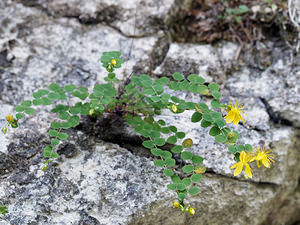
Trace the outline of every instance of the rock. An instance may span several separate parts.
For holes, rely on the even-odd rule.
[[[94,144],[92,153],[81,151],[77,157],[68,159],[60,163],[57,167],[53,167],[45,173],[42,172],[39,165],[31,166],[29,171],[19,171],[19,173],[2,180],[0,188],[5,190],[9,213],[5,218],[8,222],[19,224],[41,223],[41,221],[47,221],[43,224],[53,224],[57,223],[68,224],[126,224],[126,222],[133,214],[147,205],[158,200],[171,197],[171,193],[166,190],[164,183],[168,181],[161,175],[161,169],[155,168],[152,163],[146,157],[138,157],[132,154],[127,150],[115,145],[103,143]],[[24,182],[29,173],[31,177],[28,180],[29,183]],[[81,138],[75,134],[79,140]],[[21,179],[19,183],[17,179]]]
[[[59,1],[51,1],[39,0],[30,6],[36,7],[40,7],[55,17],[77,18],[81,23],[89,25],[101,23],[105,23],[119,31],[126,36],[147,36],[155,34],[158,30],[164,29],[164,20],[166,15],[172,6],[174,0],[154,0],[156,1],[148,0],[134,0],[129,2],[125,2],[120,0],[114,1],[93,0],[88,2],[76,0],[68,1],[69,0]],[[27,0],[22,1],[22,3],[28,6]]]
[[[49,125],[57,116],[48,112],[50,108],[37,109],[36,114],[18,122],[20,129],[9,129],[6,135],[0,135],[0,203],[7,206],[9,213],[0,218],[0,224],[26,225],[31,224],[98,224],[102,225],[129,224],[241,224],[268,225],[293,224],[299,221],[299,176],[300,172],[299,157],[299,58],[296,54],[291,61],[291,52],[281,43],[268,42],[260,48],[265,50],[258,58],[251,52],[238,54],[241,46],[228,42],[221,42],[215,45],[172,43],[168,34],[178,18],[184,16],[192,1],[188,0],[148,1],[120,1],[114,2],[98,1],[47,1],[43,0],[15,1],[2,0],[0,4],[0,77],[1,126],[5,124],[5,116],[13,111],[13,107],[31,96],[32,92],[53,82],[63,85],[71,83],[92,88],[95,83],[101,83],[106,75],[101,67],[99,59],[103,51],[121,50],[126,61],[116,75],[121,79],[133,74],[148,73],[153,76],[169,76],[178,71],[187,76],[192,73],[200,74],[209,82],[213,81],[220,84],[224,103],[237,100],[248,107],[246,122],[229,128],[238,130],[241,135],[240,143],[248,143],[254,146],[264,144],[274,152],[275,160],[270,169],[256,169],[255,163],[251,164],[253,171],[253,179],[245,180],[243,176],[233,177],[233,170],[229,168],[235,161],[225,145],[216,143],[208,134],[208,129],[201,128],[199,123],[190,123],[191,111],[175,115],[167,110],[159,117],[174,125],[194,141],[193,147],[188,150],[203,157],[207,171],[199,185],[201,194],[185,201],[197,211],[194,216],[186,215],[172,208],[172,201],[177,198],[175,193],[167,190],[166,186],[171,180],[163,176],[162,169],[153,166],[154,156],[141,147],[142,139],[116,114],[107,115],[96,121],[89,117],[82,117],[78,127],[66,131],[70,139],[57,147],[61,156],[50,164],[46,173],[40,169],[43,163],[42,150],[50,141],[48,135]],[[185,92],[179,93],[166,89],[168,93],[186,100],[210,104],[211,98]],[[136,6],[138,4],[136,32],[132,32]],[[240,60],[235,62],[238,55]]]

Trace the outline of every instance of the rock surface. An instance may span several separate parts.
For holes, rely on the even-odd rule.
[[[121,80],[133,73],[150,73],[153,77],[170,76],[178,70],[186,76],[192,73],[200,74],[209,82],[213,81],[221,84],[224,102],[237,100],[248,106],[246,124],[236,126],[241,135],[240,143],[263,144],[274,150],[276,160],[271,169],[253,169],[254,176],[252,180],[244,180],[243,176],[233,177],[230,167],[235,161],[224,146],[216,143],[199,124],[190,122],[191,112],[175,115],[165,110],[161,116],[193,139],[195,145],[189,150],[202,156],[208,171],[199,185],[201,193],[188,201],[197,210],[194,216],[184,215],[170,206],[176,197],[174,193],[167,190],[165,185],[169,182],[160,169],[153,166],[153,156],[141,147],[141,138],[118,117],[104,118],[94,123],[88,118],[83,118],[79,127],[68,131],[70,139],[59,147],[60,158],[45,173],[40,170],[42,162],[42,148],[50,142],[47,133],[48,125],[56,116],[40,109],[37,113],[20,123],[20,129],[8,131],[6,136],[0,134],[0,204],[7,205],[9,213],[0,217],[0,224],[32,225],[37,224],[111,225],[120,224],[179,224],[213,224],[242,224],[265,225],[294,224],[300,221],[300,151],[300,58],[280,42],[271,42],[266,46],[273,49],[268,58],[270,65],[264,66],[254,60],[255,56],[244,52],[236,62],[239,45],[222,41],[215,46],[185,43],[171,43],[166,32],[168,27],[191,1],[160,0],[150,1],[88,1],[2,0],[0,4],[0,76],[1,128],[5,123],[5,114],[13,112],[13,106],[30,97],[33,91],[55,82],[63,85],[71,83],[92,88],[94,84],[103,82],[103,71],[99,61],[102,51],[121,50],[126,63],[117,75]],[[167,90],[171,93],[187,100],[200,101],[210,101],[188,93],[179,94]],[[137,22],[134,30],[135,17]]]

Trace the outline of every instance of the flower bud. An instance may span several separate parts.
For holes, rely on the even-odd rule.
[[[7,131],[7,127],[3,127],[2,130],[2,131],[5,135]]]
[[[193,215],[195,214],[195,209],[191,207],[189,209],[190,214]]]
[[[175,113],[179,110],[178,109],[177,105],[173,104],[171,107],[171,111]]]
[[[10,124],[13,120],[13,116],[9,115],[8,116],[7,114],[6,119]]]
[[[117,64],[117,60],[113,58],[113,59],[110,60],[111,65],[115,66]]]
[[[173,204],[174,208],[178,208],[180,204],[176,201],[174,201]]]

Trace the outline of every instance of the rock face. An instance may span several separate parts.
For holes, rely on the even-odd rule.
[[[100,119],[95,123],[88,118],[83,118],[79,126],[68,131],[70,139],[59,147],[60,158],[45,173],[41,171],[43,147],[49,143],[47,133],[49,124],[55,117],[48,110],[38,110],[36,115],[32,116],[20,123],[20,129],[9,130],[7,135],[0,135],[0,204],[7,205],[9,213],[0,217],[0,224],[32,225],[37,224],[111,225],[120,224],[166,224],[201,224],[205,225],[232,224],[274,225],[285,224],[295,224],[300,221],[300,130],[300,57],[280,42],[269,42],[266,46],[273,50],[268,57],[269,65],[264,67],[252,59],[257,57],[246,52],[241,54],[239,62],[235,60],[240,47],[234,43],[220,42],[217,46],[185,43],[171,43],[167,33],[168,27],[192,1],[158,0],[148,1],[64,1],[24,0],[16,1],[2,0],[0,4],[0,74],[1,128],[5,123],[5,114],[13,112],[13,106],[30,97],[33,91],[55,82],[63,85],[71,83],[92,88],[94,84],[103,82],[104,73],[99,61],[102,51],[121,50],[126,61],[117,75],[119,79],[125,79],[132,73],[150,73],[153,77],[170,76],[177,70],[186,76],[192,73],[200,74],[209,82],[213,81],[220,84],[224,102],[237,100],[248,106],[246,124],[236,126],[241,135],[240,142],[254,145],[263,144],[273,149],[276,161],[270,169],[253,169],[254,178],[246,181],[242,176],[234,177],[230,167],[234,162],[232,156],[224,146],[216,143],[199,124],[190,122],[191,112],[175,115],[165,110],[161,117],[185,133],[196,143],[190,150],[202,156],[208,171],[199,185],[201,193],[188,201],[196,210],[195,216],[185,215],[171,207],[175,194],[165,189],[170,180],[163,176],[161,170],[153,166],[154,157],[141,147],[141,138],[117,116]],[[205,101],[209,100],[189,93],[173,94],[186,100]]]

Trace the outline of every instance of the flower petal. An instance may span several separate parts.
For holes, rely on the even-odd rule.
[[[235,116],[235,113],[232,111],[231,110],[225,118],[226,118],[226,123],[230,123],[234,120]]]
[[[245,151],[243,151],[241,152],[239,157],[241,162],[244,163],[246,158],[246,154]]]
[[[263,165],[267,168],[270,168],[270,162],[268,158],[266,157],[265,156],[262,160]]]
[[[245,166],[245,170],[246,174],[249,178],[252,178],[252,174],[251,169],[249,165],[250,164],[246,164]]]
[[[235,113],[235,116],[233,122],[234,125],[237,126],[239,122],[239,114],[237,113]]]
[[[231,169],[236,168],[238,163],[236,163],[230,167]]]
[[[245,123],[245,121],[241,114],[239,114],[239,119]]]
[[[234,176],[237,176],[242,172],[243,168],[244,167],[242,162],[239,162],[238,164],[237,162],[237,166],[234,172]]]

